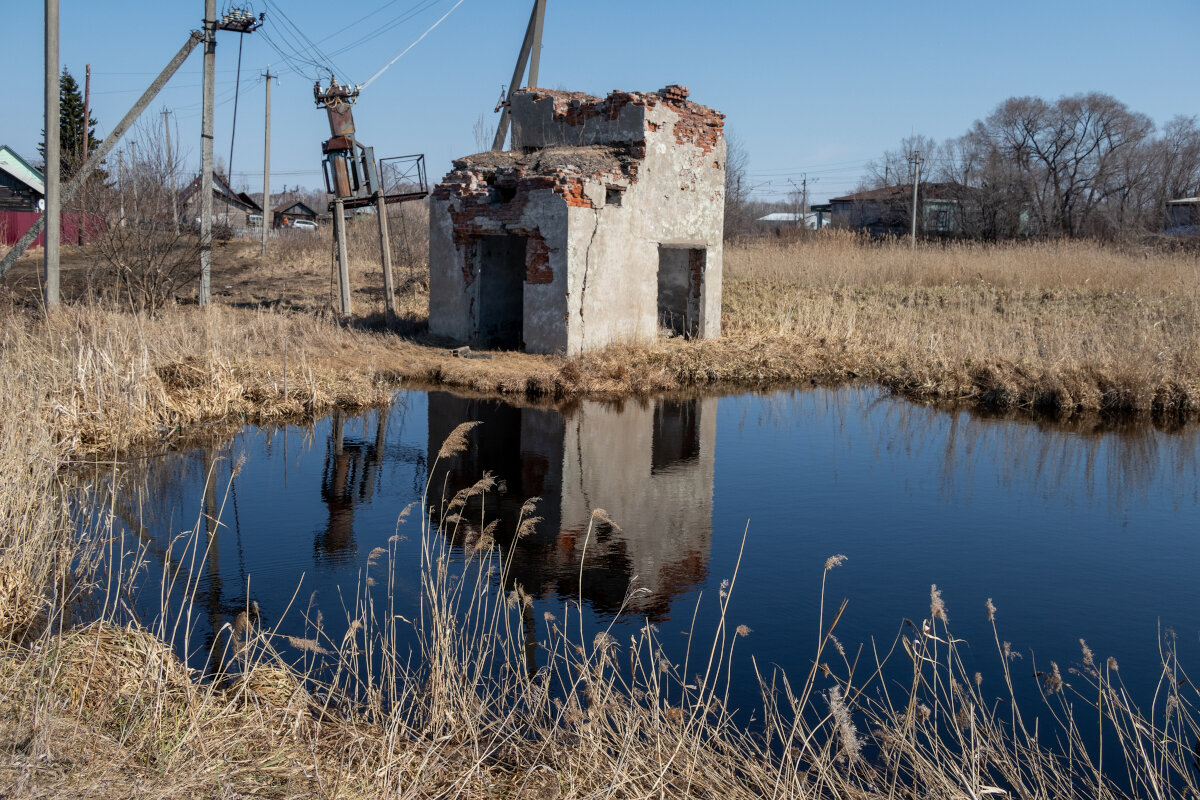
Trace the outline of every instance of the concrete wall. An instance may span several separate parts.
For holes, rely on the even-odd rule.
[[[564,447],[561,520],[566,524],[585,525],[594,508],[603,508],[621,530],[594,529],[584,556],[582,535],[572,540],[570,563],[624,561],[636,586],[650,591],[631,597],[629,610],[662,619],[668,615],[673,596],[701,583],[706,576],[711,547],[717,399],[708,398],[674,403],[660,400],[639,406],[626,405],[623,409],[596,402],[583,402],[567,420]],[[675,426],[656,424],[655,415],[692,414],[697,447],[694,457],[671,460],[674,442],[656,441],[656,435]],[[655,458],[655,453],[668,450],[667,458]]]
[[[584,194],[593,200],[595,208],[570,207],[568,255],[570,261],[568,354],[574,355],[615,342],[653,340],[658,334],[658,273],[660,244],[706,251],[699,321],[699,338],[720,337],[721,278],[723,263],[725,144],[723,136],[706,148],[690,144],[680,145],[675,130],[681,119],[678,111],[664,102],[646,110],[645,154],[635,180],[623,194],[620,207],[605,204],[605,183],[587,180]]]
[[[661,246],[704,251],[696,272],[697,336],[709,338],[720,336],[720,324],[725,158],[722,115],[687,101],[687,89],[675,86],[650,94],[617,92],[602,100],[577,94],[530,89],[516,93],[511,104],[515,152],[462,159],[432,194],[430,229],[430,332],[460,343],[479,339],[479,261],[475,245],[477,237],[504,233],[532,236],[524,301],[524,349],[530,352],[578,354],[618,342],[654,340],[658,335],[658,272]],[[506,194],[499,181],[515,182]]]

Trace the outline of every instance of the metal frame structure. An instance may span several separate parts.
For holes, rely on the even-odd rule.
[[[357,141],[352,108],[359,96],[359,87],[339,85],[332,76],[328,87],[322,88],[320,81],[314,84],[314,100],[317,108],[326,110],[331,136],[322,145],[322,170],[327,193],[334,196],[329,207],[333,215],[333,233],[337,252],[340,313],[348,317],[351,313],[350,293],[345,230],[345,210],[374,205],[378,216],[385,300],[389,325],[395,320],[395,304],[386,205],[422,199],[428,195],[423,155],[400,156],[376,161],[374,149]],[[406,165],[392,186],[404,190],[388,194],[381,179],[381,167],[390,162]]]

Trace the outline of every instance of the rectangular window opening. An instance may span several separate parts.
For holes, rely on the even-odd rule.
[[[606,186],[605,203],[609,206],[621,206],[623,201],[624,187]]]

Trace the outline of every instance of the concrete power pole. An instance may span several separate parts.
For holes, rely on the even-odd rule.
[[[170,192],[175,235],[179,233],[179,222],[175,178],[175,166],[172,155],[169,116],[169,111],[165,108],[163,111],[168,175],[168,187]]]
[[[503,150],[508,131],[510,116],[508,104],[514,92],[521,86],[531,52],[536,54],[530,72],[529,80],[530,86],[537,81],[540,62],[541,36],[544,24],[546,0],[535,0],[525,35],[506,95],[503,109],[497,128],[492,150],[497,151]]]
[[[203,74],[201,178],[200,261],[200,281],[198,301],[200,306],[206,306],[210,303],[211,283],[212,218],[213,206],[213,148],[215,75],[216,17],[216,0],[205,0]]]
[[[60,180],[60,92],[59,69],[59,0],[45,0],[45,194],[46,218],[44,240],[44,302],[47,310],[55,308],[60,301],[60,239],[61,225]]]
[[[912,215],[911,240],[911,247],[915,248],[918,224],[918,195],[920,179],[920,151],[914,152],[912,160],[915,167],[914,174]]]
[[[261,252],[265,255],[268,249],[268,240],[271,223],[270,166],[271,116],[271,81],[278,78],[271,74],[268,67],[265,77],[266,83],[265,110],[264,159],[264,181],[261,241]]]

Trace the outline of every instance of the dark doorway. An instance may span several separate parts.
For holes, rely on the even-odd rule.
[[[516,350],[523,350],[523,307],[526,266],[526,238],[521,236],[483,236],[477,240],[476,255],[479,272],[478,306],[475,344],[486,348]]]
[[[696,460],[700,453],[700,437],[698,419],[699,408],[697,400],[678,400],[662,399],[656,406],[653,421],[652,450],[652,475],[664,471],[676,464]]]
[[[705,264],[705,249],[659,246],[658,291],[658,322],[660,331],[670,335],[691,338],[698,337],[700,329],[700,313]]]

